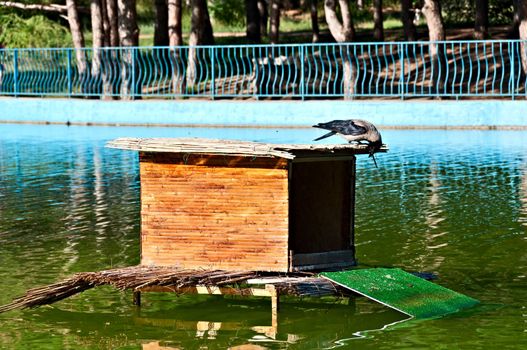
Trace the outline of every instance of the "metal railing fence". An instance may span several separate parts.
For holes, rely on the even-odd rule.
[[[101,48],[97,49],[0,49],[0,96],[37,96],[147,98],[201,97],[205,98],[272,97],[309,99],[326,98],[353,98],[358,97],[375,98],[453,97],[458,98],[503,98],[527,97],[527,42],[515,40],[490,41],[399,42],[230,46]]]

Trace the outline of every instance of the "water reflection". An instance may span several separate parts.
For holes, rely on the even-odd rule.
[[[146,348],[165,347],[171,349],[201,348],[206,349],[226,349],[257,345],[267,349],[286,348],[293,345],[302,348],[337,348],[355,339],[365,339],[370,330],[382,329],[389,324],[402,321],[408,317],[364,299],[332,301],[287,300],[283,303],[277,326],[272,326],[269,301],[252,298],[248,299],[224,299],[216,297],[195,297],[181,296],[176,299],[172,296],[148,294],[145,307],[138,309],[132,307],[114,310],[110,307],[98,304],[90,306],[97,293],[88,292],[88,299],[81,303],[69,304],[27,312],[24,318],[17,318],[20,328],[16,335],[21,346],[44,344],[54,337],[62,337],[63,344],[79,344],[88,345],[105,344],[104,348],[117,348],[123,346],[139,346]],[[13,334],[9,329],[5,334]]]
[[[519,199],[521,207],[520,208],[520,214],[519,221],[522,225],[527,226],[527,159],[522,165],[522,169],[521,182],[519,188]],[[527,237],[524,238],[527,239]]]
[[[425,249],[431,251],[429,259],[431,260],[426,265],[428,271],[438,271],[445,258],[438,250],[447,246],[448,244],[448,237],[442,237],[448,233],[448,231],[442,229],[441,223],[445,220],[445,214],[442,208],[443,202],[441,198],[441,187],[443,187],[439,173],[439,167],[437,161],[432,161],[430,164],[430,170],[428,192],[429,192],[428,207],[425,211],[426,220],[425,221],[428,227],[427,233],[425,235],[426,244]]]
[[[428,189],[429,191],[428,208],[428,212],[426,218],[426,222],[431,229],[438,229],[438,224],[444,220],[442,215],[441,202],[440,191],[441,185],[441,180],[438,173],[438,165],[436,161],[432,161],[430,164],[429,185]]]
[[[131,295],[106,288],[93,290],[50,307],[0,315],[0,348],[33,348],[45,345],[50,348],[219,348],[328,348],[353,345],[362,348],[418,347],[445,339],[445,347],[456,347],[456,341],[473,348],[500,339],[500,346],[515,347],[517,335],[525,331],[525,301],[527,258],[527,133],[514,131],[408,131],[384,130],[382,139],[390,145],[390,153],[378,155],[379,170],[365,157],[359,157],[357,189],[357,255],[361,265],[399,266],[407,270],[433,272],[439,275],[438,283],[482,300],[484,304],[502,305],[482,314],[457,315],[448,318],[379,332],[367,332],[401,320],[401,315],[374,303],[358,299],[352,305],[311,303],[303,300],[286,302],[280,311],[278,328],[272,327],[268,302],[162,296],[151,296],[139,313],[131,305]],[[139,189],[137,157],[136,153],[103,148],[105,141],[118,137],[189,136],[308,143],[317,136],[317,131],[308,129],[267,129],[101,128],[56,126],[0,125],[0,305],[29,288],[53,282],[79,271],[90,271],[137,264],[139,260]]]

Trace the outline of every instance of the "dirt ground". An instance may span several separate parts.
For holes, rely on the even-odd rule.
[[[466,28],[446,28],[446,40],[473,40],[473,28],[468,27]],[[497,40],[510,39],[510,26],[497,26],[489,28],[489,40]],[[396,29],[394,30],[385,30],[385,41],[404,41],[404,34],[402,29]],[[357,41],[372,41],[372,30],[361,30],[357,32]],[[417,27],[418,39],[420,41],[424,41],[428,40],[427,28],[423,26]],[[329,35],[329,33],[325,33],[325,35]]]
[[[280,43],[284,44],[293,42],[298,43],[303,42],[307,43],[311,42],[311,31],[302,31],[300,32],[280,32]],[[446,28],[446,40],[473,40],[473,28],[469,27],[465,28]],[[217,44],[222,44],[222,41],[226,39],[228,44],[245,44],[245,32],[214,32],[214,38],[221,38]],[[495,40],[512,39],[510,36],[510,26],[496,26],[489,28],[489,40]],[[385,41],[404,41],[404,34],[402,29],[384,30],[385,37]],[[356,41],[361,42],[369,42],[373,41],[372,30],[358,29],[356,33]],[[428,40],[426,26],[418,26],[417,30],[419,42]],[[335,42],[328,30],[322,30],[320,33],[320,42]],[[154,37],[149,33],[148,35],[139,35],[143,39],[149,39]],[[186,34],[182,35],[187,38]]]

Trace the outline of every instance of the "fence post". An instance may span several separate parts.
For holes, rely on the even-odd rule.
[[[18,97],[19,89],[19,78],[18,59],[18,49],[14,49],[13,61],[13,67],[14,73],[13,71],[14,87],[14,96],[17,97]]]
[[[72,95],[72,49],[68,49],[67,54],[67,76],[68,92],[68,96],[71,97]]]
[[[305,52],[306,46],[307,45],[303,44],[300,46],[301,50],[301,56],[300,54],[301,60],[301,74],[300,89],[301,99],[304,100],[305,98]]]
[[[254,68],[253,68],[255,72],[254,79],[254,87],[253,92],[254,90],[254,96],[256,100],[259,100],[259,88],[258,84],[259,74],[259,58],[261,55],[261,47],[258,47],[258,54],[255,54],[255,48],[253,45]]]
[[[401,99],[404,99],[404,83],[405,69],[405,65],[404,58],[405,60],[404,52],[403,43],[399,44],[399,54],[401,65],[401,73],[399,85],[399,91]]]
[[[514,100],[515,98],[515,86],[514,82],[515,74],[515,65],[516,61],[515,56],[515,42],[509,42],[510,46],[511,49],[509,50],[511,53],[511,73],[510,84],[509,84],[511,91],[511,99]]]
[[[131,61],[132,59],[131,66],[131,73],[132,77],[131,90],[131,95],[132,99],[134,99],[136,94],[136,59],[137,49],[136,47],[132,47],[131,50],[132,50],[132,54]]]
[[[209,51],[211,51],[209,53],[211,57],[211,99],[214,100],[215,96],[215,52],[214,47],[210,47]]]

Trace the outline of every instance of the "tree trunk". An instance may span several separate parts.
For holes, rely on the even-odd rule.
[[[83,85],[86,79],[87,63],[84,49],[85,42],[81,26],[81,24],[77,8],[76,0],[66,0],[67,12],[68,20],[73,43],[75,50],[76,64],[79,78]],[[85,92],[85,87],[83,86],[81,91]]]
[[[168,24],[169,46],[183,46],[182,29],[182,4],[181,0],[168,0]]]
[[[409,41],[413,41],[417,40],[417,34],[414,22],[415,15],[413,11],[409,10],[411,9],[412,0],[401,0],[401,20],[403,24],[404,33],[405,37],[405,40]]]
[[[519,23],[519,37],[521,41],[520,43],[521,57],[523,71],[527,76],[527,16],[527,1],[518,1],[517,7],[517,11]]]
[[[110,36],[109,38],[110,30],[110,24],[108,16],[107,9],[106,0],[99,0],[100,2],[103,30],[103,46],[105,47],[109,47],[110,45]]]
[[[374,24],[374,31],[373,36],[376,41],[384,41],[383,19],[383,11],[382,0],[373,0],[374,2],[374,12],[373,16]]]
[[[85,42],[81,26],[79,15],[77,8],[76,0],[66,0],[67,12],[68,21],[72,37],[73,43],[75,49],[79,49],[84,48]],[[81,60],[77,59],[78,63]]]
[[[190,4],[192,13],[191,18],[191,31],[189,41],[191,41],[196,45],[214,45],[214,39],[213,32],[208,9],[207,0],[190,0]]]
[[[441,11],[439,0],[425,0],[424,5],[422,11],[426,18],[429,35],[429,41],[431,42],[430,49],[430,53],[433,58],[437,58],[439,45],[433,44],[433,42],[441,41],[445,41],[445,35],[442,16]]]
[[[422,11],[426,18],[429,35],[429,41],[431,42],[430,51],[432,57],[437,57],[438,53],[438,45],[432,44],[433,42],[445,40],[445,35],[442,16],[441,11],[439,0],[425,0],[425,2]]]
[[[343,56],[343,91],[344,99],[349,100],[353,99],[356,92],[355,82],[357,75],[356,69],[355,65],[353,61],[353,57],[349,45],[346,48],[347,55]]]
[[[109,46],[114,47],[118,47],[119,45],[118,21],[117,0],[106,0],[106,10],[108,18],[109,26]]]
[[[101,0],[101,5],[103,17],[104,39],[104,46],[111,47],[119,47],[119,42],[117,20],[117,5],[116,0]],[[116,62],[118,62],[118,53],[114,50],[105,50],[101,52],[101,56],[103,65],[103,96],[113,95],[117,93],[116,87],[111,82],[116,80],[118,78],[115,70],[111,69]]]
[[[519,27],[520,21],[518,8],[519,4],[522,0],[513,0],[513,7],[514,9],[513,16],[510,29],[509,28],[508,39],[518,39],[519,37]]]
[[[117,0],[118,10],[118,21],[120,44],[123,47],[138,47],[139,30],[137,25],[136,4],[136,0]],[[121,90],[120,94],[122,99],[133,99],[136,94],[140,92],[137,82],[139,80],[137,74],[138,71],[136,63],[136,49],[123,49],[122,54],[121,77]]]
[[[92,43],[94,51],[104,46],[104,37],[103,18],[101,4],[101,0],[91,0],[91,7],[90,5],[91,13],[92,35],[92,39],[93,43]],[[95,56],[93,60],[95,66]],[[93,67],[91,71],[95,70]]]
[[[332,35],[337,42],[350,42],[354,40],[355,35],[350,8],[346,0],[339,0],[340,10],[342,17],[342,24],[340,21],[337,14],[336,9],[337,4],[335,0],[325,0],[324,6],[325,10],[325,15],[328,26]],[[349,47],[346,47],[347,54],[342,58],[343,64],[343,87],[344,99],[352,99],[356,92],[355,84],[356,76],[356,69],[354,65],[354,60],[352,55],[349,51]]]
[[[312,32],[312,42],[315,43],[319,42],[320,38],[320,33],[318,19],[318,0],[310,0],[310,12],[311,16]]]
[[[118,10],[118,28],[120,43],[121,46],[138,46],[139,33],[139,29],[137,23],[136,0],[117,0]]]
[[[357,5],[358,9],[362,10],[364,7],[364,0],[357,0]]]
[[[95,94],[101,94],[101,89],[102,55],[102,48],[104,45],[104,38],[103,17],[101,4],[100,0],[91,0],[91,7],[90,5],[91,13],[92,35],[92,46],[93,48],[92,55],[91,76],[90,93]]]
[[[325,0],[324,6],[325,10],[325,15],[328,26],[331,33],[334,38],[337,42],[349,42],[354,41],[355,37],[355,32],[354,28],[350,9],[347,0],[338,0],[340,6],[342,18],[342,23],[341,23],[336,11],[337,0]]]
[[[246,10],[246,36],[249,43],[257,44],[261,42],[261,35],[260,31],[261,29],[260,24],[261,26],[260,19],[260,13],[258,7],[258,0],[245,0]]]
[[[445,35],[442,15],[439,0],[424,0],[424,5],[422,11],[426,18],[429,34],[429,41],[441,41],[445,40]]]
[[[190,0],[191,12],[191,30],[189,38],[189,45],[187,73],[186,82],[187,80],[187,86],[191,86],[195,84],[197,78],[196,74],[198,61],[197,56],[197,45],[210,45],[214,43],[214,39],[206,0]]]
[[[475,0],[475,16],[474,39],[479,40],[483,40],[488,38],[488,16],[489,4],[488,0]]]
[[[277,44],[279,40],[280,13],[280,6],[281,8],[280,0],[270,0],[270,26],[269,37],[271,44]]]
[[[441,91],[443,87],[442,78],[439,74],[442,74],[441,69],[440,55],[441,49],[441,44],[436,42],[445,40],[445,35],[439,0],[425,0],[425,2],[422,11],[426,18],[429,34],[429,38],[430,44],[429,48],[432,70],[431,83],[436,93]]]
[[[171,46],[170,53],[170,58],[172,70],[172,81],[173,93],[176,95],[182,95],[186,89],[185,72],[185,64],[181,52],[182,49],[179,47],[183,45],[182,30],[182,4],[181,0],[168,0],[168,15],[169,45]]]
[[[111,96],[115,93],[111,82],[112,81],[111,77],[112,69],[110,68],[112,64],[112,60],[115,56],[111,50],[106,49],[101,51],[101,55],[102,87],[102,94],[103,98],[112,98]],[[107,11],[107,2],[112,0],[100,0],[101,10],[103,25],[103,46],[107,47],[111,46],[111,42],[110,38],[111,30],[110,20]]]
[[[169,46],[169,12],[168,7],[167,0],[154,0],[155,15],[154,26],[154,46]]]
[[[268,27],[267,29],[268,23],[268,11],[267,2],[264,0],[257,0],[260,22],[260,32],[261,36],[267,36],[268,34]]]

